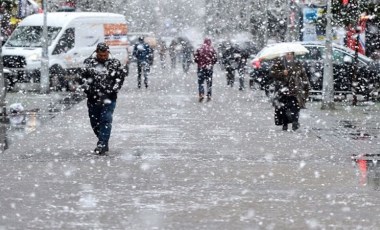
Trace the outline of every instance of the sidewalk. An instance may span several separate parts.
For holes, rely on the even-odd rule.
[[[0,200],[2,221],[0,227],[14,229],[241,229],[373,229],[380,225],[380,201],[376,184],[380,180],[373,174],[361,174],[351,160],[352,153],[376,153],[379,148],[379,104],[353,107],[339,103],[334,111],[320,111],[320,102],[307,103],[307,109],[301,111],[301,128],[295,132],[283,132],[280,126],[274,126],[273,108],[261,91],[240,91],[236,88],[226,87],[224,75],[216,70],[212,101],[199,103],[197,99],[196,74],[194,70],[185,76],[180,72],[151,73],[149,89],[137,89],[135,76],[128,77],[120,94],[114,116],[109,156],[98,157],[91,152],[95,148],[96,139],[90,127],[85,100],[81,102],[23,138],[22,143],[13,145],[1,155]]]

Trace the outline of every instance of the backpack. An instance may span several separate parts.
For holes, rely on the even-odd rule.
[[[137,44],[135,45],[136,53],[136,57],[139,61],[143,61],[148,59],[149,52],[148,49],[147,45],[143,44]]]

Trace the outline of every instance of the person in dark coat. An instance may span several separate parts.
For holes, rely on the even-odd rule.
[[[204,41],[203,45],[199,48],[197,49],[194,55],[194,62],[197,63],[198,67],[197,73],[198,77],[198,81],[199,101],[203,101],[205,92],[203,87],[204,81],[206,81],[207,87],[207,101],[211,101],[212,91],[212,87],[213,67],[217,61],[217,54],[215,50],[212,45],[211,40],[207,37]]]
[[[226,47],[222,55],[222,63],[224,67],[226,72],[227,84],[233,87],[235,80],[235,73],[236,69],[239,75],[239,90],[243,90],[244,88],[244,67],[245,63],[240,49],[239,49],[238,45],[232,45],[231,43],[227,43]]]
[[[182,54],[182,66],[185,74],[186,73],[187,73],[189,69],[191,62],[192,64],[193,59],[192,54],[193,56],[194,49],[191,43],[187,40],[183,40],[182,42],[181,40],[182,50],[181,48]]]
[[[153,49],[144,41],[144,37],[139,37],[138,42],[134,45],[133,54],[137,61],[137,65],[138,75],[137,80],[138,84],[138,88],[141,88],[141,76],[143,71],[144,77],[144,83],[146,88],[148,88],[148,75],[150,71],[150,67],[153,63],[153,57],[154,59],[153,53]]]
[[[300,104],[304,103],[308,96],[310,85],[306,72],[301,62],[294,60],[294,53],[287,53],[285,57],[278,60],[272,67],[270,74],[275,80],[279,82],[280,86],[277,92],[277,97],[274,102],[275,108],[275,125],[283,125],[283,130],[288,130],[288,124],[292,122],[292,130],[295,131],[300,127],[299,120]]]
[[[99,43],[93,55],[84,61],[84,67],[81,72],[81,89],[83,89],[87,96],[87,100],[88,112],[91,126],[98,139],[98,141],[94,152],[98,154],[105,154],[109,149],[109,142],[112,126],[112,118],[114,110],[116,106],[117,94],[123,85],[125,74],[125,69],[121,67],[120,61],[110,57],[109,46],[105,43]]]
[[[170,44],[169,47],[169,54],[171,62],[171,69],[175,69],[176,67],[177,58],[178,50],[177,51],[178,41],[177,43],[176,39],[173,39]]]

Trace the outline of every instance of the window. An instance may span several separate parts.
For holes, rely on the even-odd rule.
[[[15,29],[15,30],[9,39],[9,40],[6,45],[8,47],[42,47],[43,35],[43,27],[41,26],[20,26]],[[51,41],[55,39],[61,29],[61,27],[49,27],[51,26],[47,27],[48,37],[48,43],[49,47],[51,45]]]
[[[347,54],[339,50],[335,49],[333,49],[333,61],[339,63],[344,63],[344,59],[346,55],[347,57]]]
[[[54,55],[66,52],[71,49],[75,46],[75,29],[73,28],[68,28],[61,37],[58,42],[52,54]]]
[[[310,52],[306,54],[299,57],[299,59],[304,60],[314,60],[318,61],[323,59],[323,51],[322,47],[312,46],[305,46],[309,51]]]

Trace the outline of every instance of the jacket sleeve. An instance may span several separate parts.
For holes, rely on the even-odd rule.
[[[114,59],[113,64],[113,68],[115,69],[115,73],[114,78],[115,79],[114,84],[112,90],[117,93],[121,88],[124,82],[125,76],[126,75],[125,72],[124,68],[122,68],[120,61],[116,59]]]
[[[135,58],[137,58],[137,45],[136,43],[133,47],[132,56]]]
[[[79,76],[80,74],[80,78],[78,80],[80,87],[77,89],[82,90],[86,93],[88,93],[91,82],[90,78],[94,77],[93,76],[93,74],[91,72],[91,59],[87,58],[84,62],[84,67],[83,67],[78,71],[80,71]]]
[[[215,50],[213,48],[212,57],[212,63],[214,66],[217,62],[217,54]]]
[[[196,50],[195,54],[194,52],[194,62],[197,63],[199,62],[199,50]]]

